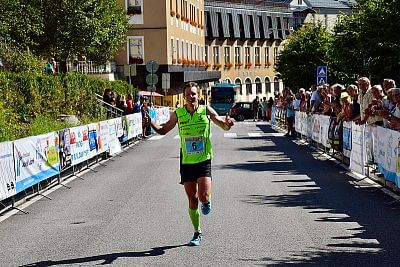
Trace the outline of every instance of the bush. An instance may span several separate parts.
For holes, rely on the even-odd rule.
[[[64,114],[77,116],[82,123],[86,123],[100,119],[95,112],[96,108],[96,93],[102,96],[105,88],[109,88],[119,94],[127,94],[130,87],[126,82],[120,81],[108,81],[103,79],[90,77],[85,75],[74,73],[69,73],[61,75],[47,75],[40,73],[22,73],[0,72],[0,112],[0,141],[12,140],[31,135],[41,134],[61,129],[66,126],[59,119],[59,115]]]

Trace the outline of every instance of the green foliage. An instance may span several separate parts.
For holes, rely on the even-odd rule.
[[[397,19],[400,13],[400,1],[370,0],[372,1],[360,1],[354,10],[353,15],[343,18],[337,26],[335,30],[335,38],[332,48],[332,58],[337,70],[337,74],[340,78],[354,81],[355,75],[371,76],[373,82],[378,83],[388,77],[400,80],[400,36],[399,25]]]
[[[95,93],[103,95],[104,89],[108,87],[118,93],[126,94],[129,85],[121,81],[112,82],[75,73],[70,73],[58,76],[40,74],[24,73],[19,74],[10,72],[0,72],[0,116],[0,141],[13,140],[27,136],[45,133],[61,129],[66,126],[59,119],[59,115],[63,114],[72,115],[76,115],[82,123],[86,123],[100,119],[95,112],[96,108],[96,98]]]
[[[314,26],[310,25],[296,31],[291,38],[288,43],[286,43],[283,50],[279,55],[276,67],[276,71],[280,73],[280,76],[289,87],[296,88],[308,86],[316,83],[316,67],[322,65],[328,65],[328,52],[332,38],[331,34],[326,31],[325,27],[318,25]]]
[[[52,53],[56,51],[61,58],[73,58],[77,56],[85,56],[89,60],[103,63],[113,57],[116,51],[125,41],[128,26],[126,13],[116,0],[88,0],[84,1],[68,0],[59,1],[47,0],[0,0],[0,43],[6,43],[11,46],[16,46],[25,52],[28,48],[35,56],[47,58]]]
[[[43,70],[43,61],[33,54],[27,49],[20,46],[9,45],[0,42],[0,57],[2,60],[4,65],[6,65],[8,71],[16,72],[35,73],[41,73]]]

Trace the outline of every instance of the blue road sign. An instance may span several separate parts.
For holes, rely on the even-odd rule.
[[[327,72],[328,74],[327,66],[318,66],[317,69],[317,85],[326,84],[327,82]]]
[[[327,77],[318,77],[317,80],[317,85],[322,85],[327,83]]]

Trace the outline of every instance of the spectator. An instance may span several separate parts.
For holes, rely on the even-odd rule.
[[[392,88],[396,88],[396,85],[394,80],[392,79],[384,79],[383,83],[382,87],[383,86],[384,93],[387,95],[388,90]]]
[[[295,136],[294,131],[294,119],[295,115],[293,99],[294,99],[292,95],[289,95],[287,99],[287,104],[286,108],[287,112],[286,117],[287,124],[287,128],[288,132],[284,135],[287,136],[293,137]]]
[[[358,88],[357,86],[352,84],[347,87],[347,91],[350,97],[351,97],[352,105],[352,114],[351,119],[354,120],[358,120],[360,117],[360,105],[358,102]]]
[[[262,105],[262,117],[265,122],[267,120],[268,108],[268,103],[266,97],[263,97],[263,101],[261,105]]]
[[[128,94],[127,100],[126,103],[125,115],[127,115],[132,114],[133,110],[133,98],[132,94]]]
[[[110,88],[105,88],[103,96],[104,106],[107,110],[107,119],[111,117],[111,112],[112,108],[111,104],[112,102],[112,98],[111,93],[112,93]]]
[[[124,114],[127,106],[126,101],[126,100],[124,95],[120,95],[116,98],[118,99],[116,105],[117,108],[123,111]]]
[[[389,90],[391,94],[391,97],[395,106],[395,108],[391,110],[389,115],[386,116],[387,120],[388,118],[390,128],[400,131],[400,88],[394,88]]]
[[[346,92],[342,92],[341,95],[340,99],[342,108],[341,112],[337,115],[337,121],[341,121],[339,120],[346,121],[351,121],[352,119],[352,110],[353,106],[352,103],[352,99],[350,95]]]
[[[54,58],[51,57],[46,64],[45,69],[45,73],[49,75],[56,74],[54,73],[55,63]]]
[[[367,122],[367,118],[365,112],[373,98],[370,88],[370,80],[366,77],[362,77],[358,79],[358,84],[360,91],[358,98],[358,102],[360,105],[360,119],[355,122],[358,124],[364,124]]]
[[[253,117],[253,121],[259,120],[258,117],[258,111],[260,103],[259,102],[259,98],[257,95],[256,97],[252,102]]]
[[[270,97],[268,101],[268,112],[267,110],[268,114],[267,119],[268,121],[272,119],[272,109],[274,105],[274,101],[272,97]]]
[[[139,96],[141,95],[138,92],[136,95],[136,99],[135,103],[133,107],[133,113],[140,113],[141,111],[143,99],[143,98]]]
[[[143,138],[145,138],[150,134],[149,132],[150,128],[149,125],[150,125],[148,120],[147,119],[146,113],[150,112],[149,111],[149,109],[147,105],[147,97],[145,96],[144,95],[142,105],[141,105],[142,123],[142,134]]]

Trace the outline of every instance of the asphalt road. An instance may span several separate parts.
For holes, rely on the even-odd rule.
[[[157,137],[144,141],[84,175],[83,180],[76,179],[69,183],[70,189],[63,187],[49,194],[52,200],[43,198],[26,208],[31,213],[27,215],[20,213],[0,222],[0,266],[91,266],[98,265],[121,266],[273,266],[294,265],[335,266],[399,266],[400,235],[396,232],[400,227],[400,205],[388,205],[392,199],[381,191],[374,191],[370,184],[364,181],[358,182],[341,167],[293,139],[286,138],[264,123],[242,122],[235,125],[229,135],[216,127],[212,128],[212,141],[214,150],[213,171],[213,212],[202,218],[203,241],[200,247],[185,246],[194,233],[187,213],[187,202],[183,188],[179,183],[179,141],[174,138],[177,133],[176,129],[163,138]]]

